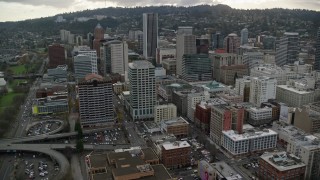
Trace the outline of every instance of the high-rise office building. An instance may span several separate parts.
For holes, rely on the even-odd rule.
[[[212,49],[220,49],[224,48],[223,43],[224,39],[222,34],[220,33],[222,32],[217,32],[212,34],[211,35],[211,43]]]
[[[156,13],[144,13],[143,16],[143,54],[145,58],[150,58],[148,57],[155,58],[156,56],[156,50],[158,46],[158,14]]]
[[[95,49],[97,53],[99,59],[100,57],[100,41],[104,39],[104,35],[105,31],[101,25],[99,24],[98,23],[94,30],[94,36],[93,45],[93,49]]]
[[[196,36],[192,35],[192,27],[179,27],[177,32],[176,51],[176,71],[177,75],[182,75],[182,63],[183,55],[186,54],[196,54]]]
[[[154,112],[154,107],[156,103],[156,94],[155,87],[156,89],[155,80],[155,67],[149,62],[145,60],[140,61],[135,61],[129,64],[128,75],[129,79],[130,101],[130,113],[133,119],[133,120],[153,118]]]
[[[110,125],[114,123],[113,99],[112,84],[110,77],[104,78],[100,75],[94,74],[88,74],[84,79],[84,80],[78,83],[79,105],[80,117],[80,121],[82,126],[93,126]]]
[[[294,62],[298,60],[299,48],[299,33],[293,32],[286,32],[280,39],[279,46],[276,50],[276,56],[275,60],[277,65],[280,66],[282,66],[286,64],[294,64]]]
[[[66,55],[65,50],[63,45],[57,44],[52,44],[54,45],[49,45],[48,50],[48,54],[49,60],[48,67],[51,68],[55,68],[59,65],[63,65],[66,64],[65,57],[66,59]]]
[[[240,44],[243,45],[248,44],[248,35],[249,33],[247,28],[245,28],[241,30],[241,40]]]
[[[262,77],[251,77],[250,89],[250,93],[249,102],[253,103],[255,106],[260,107],[262,102],[268,102],[269,99],[275,99],[276,97],[276,93],[277,81],[276,79],[264,76],[260,76]]]
[[[224,39],[224,48],[227,53],[237,53],[237,50],[240,46],[240,39],[237,34],[233,33],[230,34],[226,37]]]
[[[97,65],[97,60],[96,51],[94,50],[90,50],[86,51],[79,51],[79,53],[78,55],[74,57],[74,65],[75,77],[78,81],[79,80],[83,78],[88,74],[98,74]]]
[[[124,42],[117,40],[112,40],[114,41],[109,41],[103,44],[101,55],[102,55],[101,59],[101,63],[103,67],[103,74],[117,73],[123,75],[127,74],[128,70],[128,46],[126,42]]]
[[[208,54],[194,54],[188,55],[190,54],[186,54],[183,56],[182,63],[182,78],[187,81],[208,81],[212,79],[212,59],[208,57]]]
[[[315,59],[314,70],[319,71],[320,71],[320,28],[319,28],[317,33],[316,46]]]
[[[274,50],[275,50],[275,46],[276,38],[272,36],[263,36],[262,43],[263,41],[263,49]]]
[[[197,38],[196,41],[197,54],[208,54],[209,50],[209,39],[205,38]]]

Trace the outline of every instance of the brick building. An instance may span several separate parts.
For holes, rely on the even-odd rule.
[[[55,68],[59,65],[62,65],[66,64],[66,55],[65,50],[63,45],[57,44],[52,44],[54,45],[49,45],[48,50],[48,56],[49,60],[48,67],[51,68]]]
[[[191,148],[190,144],[186,141],[176,141],[172,143],[166,143],[162,144],[161,151],[161,160],[165,167],[170,168],[178,168],[190,165],[190,160]]]
[[[258,173],[258,177],[262,180],[277,179],[281,180],[282,179],[292,179],[303,180],[304,178],[305,170],[306,166],[305,164],[301,162],[300,158],[299,158],[292,154],[289,154],[285,152],[280,152],[276,153],[271,153],[263,154],[260,158],[259,163],[260,167]]]
[[[170,120],[164,121],[162,121],[161,126],[161,131],[163,131],[167,133],[168,134],[172,134],[176,136],[177,137],[186,137],[189,133],[189,124],[183,117],[179,117]]]

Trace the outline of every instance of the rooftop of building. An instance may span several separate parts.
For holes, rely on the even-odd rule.
[[[186,141],[176,141],[174,142],[166,142],[162,144],[163,148],[166,150],[171,150],[175,149],[186,148],[191,147],[189,143]]]
[[[298,36],[300,34],[297,32],[285,32],[284,35],[289,35]]]
[[[272,111],[272,108],[271,108],[267,106],[261,108],[259,107],[253,107],[249,108],[249,111],[257,113],[259,112],[268,111]]]
[[[140,149],[143,151],[144,155],[144,159],[145,161],[158,159],[158,157],[155,153],[151,148],[142,148],[144,149]]]
[[[243,134],[239,134],[235,131],[234,130],[222,131],[222,133],[231,139],[233,139],[235,141],[239,141],[249,139],[261,137],[266,136],[275,135],[279,134],[274,131],[270,129],[264,129],[262,130],[254,128],[255,129],[252,129],[244,130],[244,132]]]
[[[266,81],[267,80],[275,80],[276,82],[276,79],[272,77],[264,76],[260,76],[258,77],[251,77],[251,79],[258,80]]]
[[[107,180],[105,179],[111,178],[109,177],[111,176],[106,173],[96,173],[92,175],[92,179],[93,178],[92,180]]]
[[[139,179],[144,180],[167,180],[172,179],[172,178],[165,167],[164,166],[163,164],[159,164],[157,165],[152,165],[152,167],[154,171],[154,176],[149,176],[141,178]]]
[[[6,86],[7,83],[6,82],[4,78],[0,78],[0,86]]]
[[[129,68],[132,69],[142,69],[155,68],[151,63],[145,60],[139,60],[135,61],[131,62],[133,63],[129,63]]]
[[[134,167],[139,165],[143,165],[146,163],[140,158],[142,157],[134,156],[130,156],[130,158],[119,158],[115,160],[115,163],[117,168]]]
[[[205,90],[210,91],[219,90],[227,88],[227,86],[223,84],[216,81],[201,81],[199,82],[194,82],[188,83],[191,85],[197,87],[201,87]]]
[[[188,125],[189,123],[182,117],[176,117],[178,118],[174,118],[166,121],[162,121],[162,125],[163,124],[167,126],[173,126],[184,125]]]
[[[106,167],[107,161],[107,154],[92,154],[94,155],[90,155],[89,157],[91,165],[91,167],[98,168],[102,167]]]
[[[162,134],[156,135],[157,134],[150,136],[151,140],[156,143],[160,144],[164,142],[173,142],[177,140],[177,138],[172,134]]]
[[[228,103],[223,100],[219,98],[212,98],[206,101],[201,101],[198,105],[202,108],[204,109],[211,108],[211,106],[223,104],[227,104]]]
[[[299,90],[293,87],[291,87],[287,85],[279,85],[276,87],[280,88],[293,92],[301,95],[304,94],[309,94],[314,92],[315,91],[311,91]]]
[[[212,163],[213,168],[215,168],[225,179],[229,180],[233,180],[242,179],[242,177],[231,167],[225,162],[224,161],[220,161],[218,162]]]
[[[143,123],[146,128],[149,129],[159,128],[158,124],[152,121],[147,121]]]
[[[262,159],[271,165],[279,171],[287,171],[293,169],[304,167],[306,166],[305,164],[301,162],[300,158],[292,154],[290,154],[286,152],[277,152],[275,153],[267,153],[260,156],[261,160]]]

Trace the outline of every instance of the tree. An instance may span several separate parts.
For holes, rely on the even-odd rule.
[[[83,141],[78,139],[76,143],[76,148],[78,152],[83,152],[84,148],[84,146]]]

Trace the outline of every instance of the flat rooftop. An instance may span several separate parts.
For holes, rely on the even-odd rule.
[[[91,180],[105,180],[111,178],[110,175],[109,175],[106,173],[99,173],[97,174],[98,173],[92,175],[93,179]]]
[[[142,69],[155,68],[151,63],[145,60],[137,60],[139,61],[134,61],[131,63],[129,63],[129,68],[134,69]]]
[[[154,176],[151,176],[140,178],[142,180],[167,180],[172,179],[172,178],[165,167],[164,166],[163,164],[160,164],[156,165],[152,165],[152,167],[154,171]]]
[[[299,92],[299,90],[292,87],[288,87],[287,85],[278,85],[277,87],[290,91],[298,94],[307,94],[315,92],[313,91],[308,91],[300,90]]]
[[[176,141],[171,143],[167,142],[162,144],[162,145],[165,150],[169,150],[182,148],[191,147],[189,143],[186,141]]]
[[[233,180],[242,179],[242,178],[236,171],[223,161],[219,161],[221,162],[212,163],[213,168],[215,168],[225,179],[229,180]]]
[[[270,153],[264,154],[261,156],[259,157],[261,158],[268,163],[278,170],[281,171],[285,171],[298,168],[304,167],[306,166],[305,164],[301,162],[300,158],[299,158],[296,156],[295,155],[284,152],[279,152],[275,153]]]
[[[222,133],[231,139],[235,140],[233,141],[238,141],[250,139],[255,138],[266,136],[276,135],[279,134],[270,129],[259,130],[257,129],[248,129],[250,130],[246,130],[243,134],[239,134],[234,131],[235,130],[222,131]]]
[[[162,123],[166,125],[167,126],[169,126],[181,125],[188,124],[186,125],[190,124],[182,117],[177,117],[179,118],[170,119],[172,120],[163,121]]]
[[[145,157],[145,161],[151,160],[158,159],[158,157],[155,153],[151,148],[146,148],[142,149],[143,152]]]
[[[92,154],[94,155],[90,155],[90,156],[89,160],[90,158],[91,167],[97,168],[102,167],[106,167],[107,163],[107,154]]]

